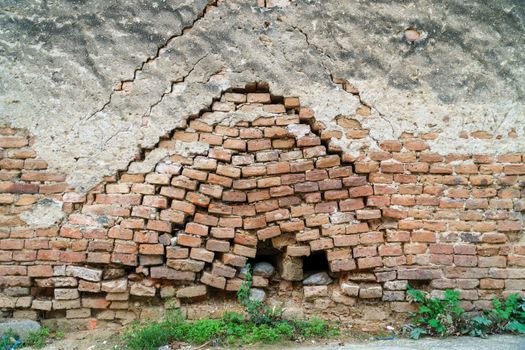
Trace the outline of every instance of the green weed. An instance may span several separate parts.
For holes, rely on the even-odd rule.
[[[338,334],[338,329],[324,321],[319,319],[293,321],[282,319],[282,309],[272,309],[262,302],[250,300],[249,295],[252,280],[250,271],[245,275],[245,280],[237,296],[240,303],[244,309],[244,313],[226,312],[221,319],[205,319],[194,321],[185,320],[180,312],[176,310],[169,312],[166,317],[160,320],[143,323],[134,323],[124,335],[124,341],[131,350],[152,350],[174,341],[182,341],[190,343],[199,344],[210,342],[214,344],[236,346],[258,343],[273,343],[288,340],[302,340],[313,338],[330,337]]]

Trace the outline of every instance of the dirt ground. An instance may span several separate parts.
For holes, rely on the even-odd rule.
[[[485,339],[468,337],[456,337],[444,339],[424,339],[416,341],[404,339],[378,340],[370,339],[346,338],[328,341],[311,341],[300,344],[291,343],[260,346],[256,345],[242,348],[253,350],[280,350],[284,349],[303,350],[407,350],[441,350],[446,348],[450,349],[473,350],[525,350],[525,337],[521,336],[493,336]],[[65,339],[54,342],[41,350],[110,350],[125,349],[118,341],[119,330],[96,330],[94,331],[85,331],[67,334]],[[207,345],[195,346],[180,344],[179,348],[173,349],[184,350],[229,349],[224,347],[214,347]]]

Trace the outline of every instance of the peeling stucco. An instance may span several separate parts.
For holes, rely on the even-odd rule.
[[[35,205],[30,211],[26,211],[21,213],[20,218],[29,226],[33,228],[42,228],[49,227],[58,223],[64,218],[64,213],[62,209],[62,203],[55,200],[45,198],[39,201]]]
[[[316,118],[330,129],[336,129],[335,116],[347,114],[358,121],[371,132],[363,139],[338,141],[344,150],[354,154],[364,147],[374,149],[381,140],[395,139],[404,132],[437,132],[439,137],[429,141],[432,151],[440,153],[506,153],[525,150],[524,59],[524,30],[525,6],[518,0],[492,2],[434,1],[280,1],[271,9],[257,7],[256,1],[223,0],[206,7],[206,1],[162,2],[144,3],[129,0],[120,2],[94,1],[87,4],[63,1],[50,4],[27,1],[7,1],[0,6],[0,123],[29,130],[35,137],[35,150],[53,168],[68,174],[68,183],[84,192],[105,177],[127,167],[140,147],[152,148],[161,137],[204,108],[225,89],[253,81],[267,81],[275,94],[299,97],[303,105],[314,109]],[[425,34],[421,40],[410,42],[404,39],[404,30],[415,27]],[[334,80],[345,79],[357,89],[357,94],[346,92]],[[468,134],[485,130],[490,138],[460,138],[460,132]],[[355,113],[361,104],[371,107],[371,114],[365,117]]]

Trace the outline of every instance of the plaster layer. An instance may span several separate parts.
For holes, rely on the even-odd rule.
[[[380,140],[396,139],[402,132],[441,132],[430,144],[433,151],[441,153],[480,153],[499,154],[525,150],[523,88],[525,51],[523,34],[525,7],[519,0],[493,2],[431,1],[281,1],[271,9],[258,7],[255,1],[224,0],[207,7],[205,1],[159,2],[124,1],[116,3],[97,0],[84,4],[76,1],[36,2],[28,1],[3,1],[0,9],[0,123],[29,130],[35,137],[35,150],[53,168],[67,174],[70,185],[85,191],[100,182],[101,178],[127,166],[141,147],[152,147],[160,137],[183,123],[188,115],[196,114],[228,88],[252,81],[267,81],[275,94],[300,97],[302,105],[314,108],[317,120],[336,130],[335,116],[350,115],[371,131],[365,139],[339,142],[348,153],[357,154],[362,147],[375,148]],[[421,34],[421,41],[409,42],[403,38],[406,28],[416,28]],[[348,93],[334,82],[343,78],[356,88],[359,94]],[[356,114],[356,109],[363,103],[373,108],[367,117]],[[469,135],[478,131],[486,132],[487,138],[459,138],[461,132]]]

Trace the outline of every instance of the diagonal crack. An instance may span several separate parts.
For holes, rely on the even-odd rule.
[[[323,50],[319,47],[311,42],[307,33],[301,28],[297,26],[292,25],[291,28],[304,36],[306,42],[308,47],[312,47],[313,48],[317,51],[323,56],[327,58],[333,63],[333,58]],[[330,69],[327,68],[323,61],[324,60],[320,60],[320,63],[323,68],[328,75],[331,76]]]
[[[196,68],[199,63],[210,55],[211,54],[207,53],[196,61],[193,65],[192,67],[186,74],[179,78],[170,82],[170,87],[169,91],[165,91],[157,101],[152,104],[149,108],[147,113],[145,113],[145,117],[150,115],[153,108],[162,102],[165,96],[171,94],[173,91],[175,85],[178,84],[185,82],[186,78],[189,77]]]
[[[204,8],[192,22],[188,25],[182,28],[180,32],[171,36],[161,45],[157,49],[156,53],[152,56],[148,57],[146,60],[141,63],[139,67],[134,70],[132,78],[121,81],[119,85],[121,86],[125,83],[131,83],[135,81],[137,77],[138,73],[144,70],[145,66],[159,58],[162,50],[169,46],[171,42],[179,37],[183,36],[186,32],[194,27],[199,21],[203,19],[211,7],[217,7],[219,0],[209,0],[207,4]],[[102,107],[98,109],[94,112],[83,118],[86,122],[97,114],[103,111],[111,102],[113,96],[115,92],[120,90],[118,88],[114,88],[111,92],[107,101],[104,103]]]
[[[360,104],[365,106],[371,109],[376,111],[380,118],[386,122],[390,127],[394,135],[395,131],[393,125],[386,115],[385,115],[375,107],[374,107],[363,100],[358,90],[354,86],[350,91],[343,87],[343,90],[355,96],[359,99]],[[308,34],[301,28],[297,26],[291,26],[294,30],[300,33],[304,36],[306,42],[309,47],[313,47],[315,49],[328,59],[333,63],[333,58],[321,48],[310,41]],[[321,64],[327,73],[330,79],[334,84],[339,85],[333,75],[330,71],[321,60]]]
[[[359,91],[352,84],[351,88],[344,86],[343,85],[343,90],[346,92],[351,94],[355,96],[359,99],[360,104],[365,106],[371,109],[376,111],[381,119],[385,121],[389,125],[391,129],[393,135],[395,132],[395,130],[392,123],[388,118],[387,116],[380,112],[377,108],[372,106],[362,99],[362,98]],[[331,74],[330,73],[330,78],[333,83],[337,85],[341,85],[336,82],[336,78]],[[347,82],[342,85],[349,84],[349,82],[345,80]]]

